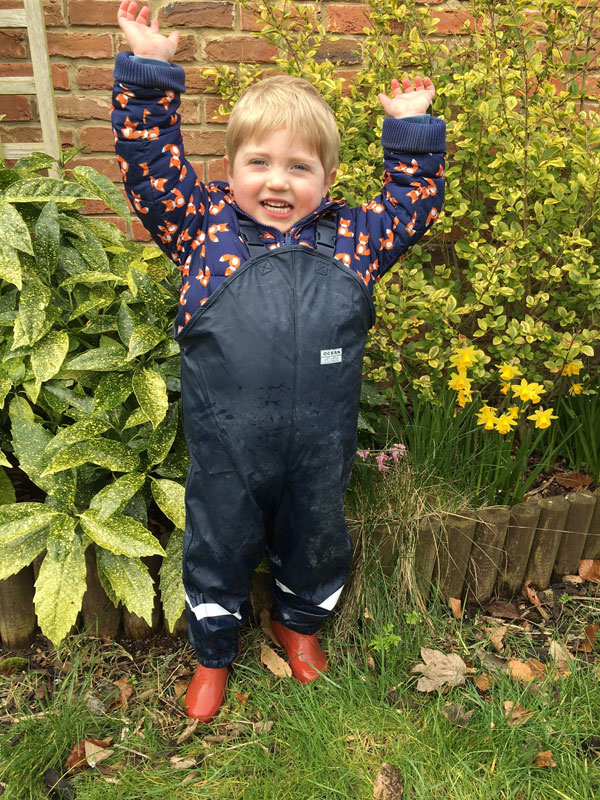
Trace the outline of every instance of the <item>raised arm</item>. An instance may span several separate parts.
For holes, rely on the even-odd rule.
[[[118,22],[126,38],[128,45],[135,56],[170,62],[173,57],[179,42],[180,33],[176,30],[167,36],[162,35],[159,31],[158,19],[154,18],[148,23],[150,16],[149,6],[145,6],[137,13],[137,3],[132,0],[122,0],[117,15]]]

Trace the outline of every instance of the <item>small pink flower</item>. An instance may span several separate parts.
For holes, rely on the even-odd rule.
[[[365,460],[370,454],[370,450],[359,450],[358,449],[357,454],[362,460]]]
[[[384,461],[388,461],[390,457],[384,453],[380,453],[376,458],[377,465],[379,471],[389,471],[390,467],[384,465]]]
[[[404,456],[406,450],[406,446],[402,444],[393,444],[390,449],[389,452],[393,459],[395,464],[397,464],[400,458]]]

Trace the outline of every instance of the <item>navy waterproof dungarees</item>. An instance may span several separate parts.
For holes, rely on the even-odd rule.
[[[352,545],[344,519],[343,502],[355,456],[363,351],[367,333],[375,318],[370,294],[359,276],[333,257],[335,225],[321,219],[316,230],[317,249],[296,245],[266,251],[254,224],[241,218],[240,227],[251,257],[222,283],[193,316],[177,338],[181,345],[182,406],[190,463],[186,487],[186,526],[182,564],[191,641],[201,664],[217,668],[233,662],[238,650],[237,634],[248,615],[252,573],[266,552],[270,561],[277,619],[298,633],[313,634],[337,602],[351,565]]]

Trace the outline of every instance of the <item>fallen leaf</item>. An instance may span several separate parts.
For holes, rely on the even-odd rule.
[[[521,616],[516,606],[511,602],[500,600],[495,600],[485,606],[485,611],[494,617],[505,619],[521,620]]]
[[[581,578],[585,581],[592,581],[598,583],[600,582],[600,560],[583,559],[579,562],[578,573]]]
[[[99,750],[106,749],[112,741],[112,737],[106,740],[102,740],[89,737],[80,740],[72,749],[65,764],[65,768],[70,772],[75,772],[95,765],[89,763],[87,755],[87,749],[91,746],[95,748],[95,751]]]
[[[474,709],[467,712],[466,713],[460,704],[446,703],[440,712],[451,722],[460,727],[467,725],[474,713]]]
[[[534,676],[530,666],[525,662],[520,661],[517,659],[511,659],[508,664],[507,668],[507,672],[511,678],[525,683],[533,680]]]
[[[384,763],[381,767],[375,778],[373,789],[373,797],[377,800],[399,800],[403,793],[403,778],[401,773],[397,768],[390,764]]]
[[[370,613],[368,608],[366,607],[365,606],[364,615],[364,619],[373,621],[373,618]]]
[[[367,652],[366,659],[366,664],[368,669],[372,671],[376,670],[376,664],[374,659],[371,653]]]
[[[581,651],[590,653],[593,650],[597,633],[600,628],[600,626],[596,624],[589,624],[584,630],[585,641],[580,644],[578,649]]]
[[[460,599],[454,598],[449,598],[449,605],[451,609],[453,614],[457,620],[462,620],[462,604]]]
[[[100,762],[112,755],[114,751],[108,748],[99,746],[88,740],[84,740],[84,747],[85,755],[88,765],[93,768]]]
[[[551,750],[543,751],[538,753],[536,757],[535,764],[536,767],[555,767],[557,766],[553,759]]]
[[[563,582],[568,583],[576,585],[583,583],[583,579],[578,575],[567,575],[563,576]]]
[[[176,700],[178,700],[184,696],[187,690],[188,686],[190,682],[188,678],[180,678],[175,680],[173,685],[175,697]]]
[[[261,663],[266,666],[268,670],[278,677],[292,677],[292,672],[288,663],[279,656],[269,647],[265,644],[261,642]]]
[[[119,698],[111,705],[110,710],[116,710],[120,708],[126,709],[128,698],[133,694],[133,688],[126,682],[130,679],[126,676],[112,683],[119,689]]]
[[[198,725],[198,719],[196,718],[194,719],[189,719],[186,724],[184,729],[180,735],[176,739],[176,744],[181,744],[194,734]]]
[[[188,769],[192,768],[196,766],[196,760],[186,757],[172,756],[169,760],[172,767],[176,769]]]
[[[506,669],[507,664],[506,660],[492,653],[487,652],[481,648],[477,648],[476,654],[479,658],[483,666],[493,672],[503,673]]]
[[[417,691],[428,692],[440,689],[445,685],[456,686],[464,683],[466,674],[466,665],[462,658],[456,654],[446,655],[440,651],[422,647],[421,654],[424,664],[419,664],[412,668],[411,673],[423,673],[417,684]]]
[[[505,710],[505,719],[509,725],[519,726],[526,723],[533,715],[533,712],[528,711],[519,704],[516,704],[512,701],[505,701],[503,705]]]
[[[545,620],[549,619],[549,613],[543,608],[536,591],[534,587],[532,586],[530,581],[526,581],[524,585],[527,595],[531,603],[536,607],[543,618]]]
[[[580,489],[589,486],[593,480],[592,476],[581,473],[572,472],[570,473],[556,473],[554,477],[557,483],[566,488]]]
[[[250,692],[246,692],[248,693],[234,693],[234,696],[242,706],[244,708],[250,696]]]
[[[545,665],[540,661],[533,657],[528,659],[526,663],[530,668],[535,678],[545,678],[547,674],[547,670]]]
[[[555,663],[555,665],[560,675],[565,677],[571,674],[569,665],[570,661],[570,657],[567,650],[562,645],[555,641],[551,641],[549,645],[549,654]]]
[[[269,610],[266,608],[262,608],[260,615],[261,627],[263,631],[278,647],[282,647],[281,643],[274,632],[272,626],[271,616]]]
[[[500,653],[504,648],[503,639],[508,629],[508,626],[497,626],[488,629],[492,634],[490,640],[493,647]]]
[[[273,720],[261,720],[252,724],[254,732],[257,734],[260,734],[268,732],[271,730],[274,724]]]
[[[478,690],[482,692],[487,692],[490,688],[492,684],[492,677],[487,673],[483,673],[474,679],[475,684]]]

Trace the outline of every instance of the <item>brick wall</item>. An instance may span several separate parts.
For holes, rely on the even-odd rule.
[[[113,153],[113,141],[109,121],[112,64],[116,53],[125,46],[116,18],[119,0],[43,0],[52,73],[63,146],[85,145],[86,149],[75,161],[91,165],[120,185],[120,174]],[[181,107],[186,152],[202,179],[222,177],[221,158],[223,153],[225,121],[218,115],[219,100],[202,74],[202,68],[215,63],[234,63],[240,60],[268,62],[274,51],[264,42],[251,34],[262,26],[253,15],[230,0],[150,0],[151,13],[158,16],[163,30],[178,28],[183,35],[175,58],[186,70],[188,90]],[[321,5],[322,22],[328,30],[340,35],[324,54],[336,62],[349,78],[358,65],[357,45],[367,21],[365,4],[343,0],[324,0]],[[0,96],[0,114],[7,114],[0,126],[0,137],[4,142],[41,141],[35,98],[16,96]],[[0,30],[0,76],[30,75],[27,38],[19,29]],[[469,15],[463,0],[423,0],[440,20],[437,32],[445,37],[455,35]],[[107,209],[99,201],[87,205],[87,213],[107,215]],[[148,239],[143,227],[134,219],[130,230],[137,239]],[[19,0],[2,0],[3,8],[23,7]],[[123,220],[115,220],[124,230]]]

